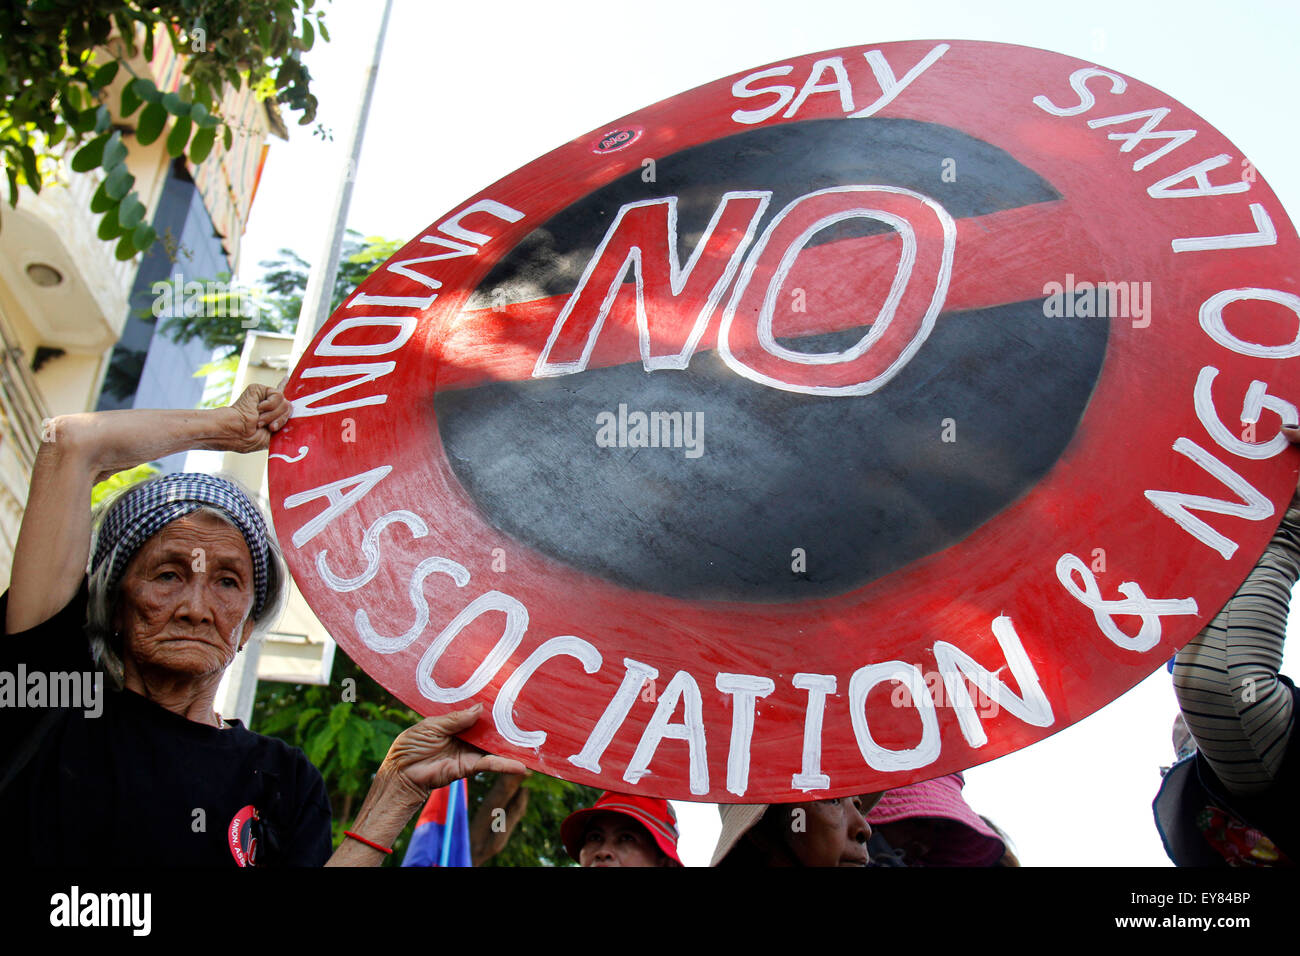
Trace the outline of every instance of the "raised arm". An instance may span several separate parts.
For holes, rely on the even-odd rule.
[[[1300,576],[1300,494],[1298,490],[1270,544],[1243,584],[1205,629],[1175,656],[1173,682],[1180,709],[1198,748],[1229,792],[1241,795],[1260,794],[1273,786],[1296,722],[1292,692],[1279,678],[1291,591]],[[1300,441],[1300,429],[1283,429],[1292,442]]]
[[[48,421],[33,469],[28,500],[14,554],[4,633],[18,633],[48,620],[73,598],[86,572],[90,545],[90,495],[93,484],[121,470],[179,452],[198,449],[245,452],[267,448],[271,435],[288,421],[292,405],[278,392],[261,385],[252,385],[228,408],[205,410],[123,410],[61,416]]]

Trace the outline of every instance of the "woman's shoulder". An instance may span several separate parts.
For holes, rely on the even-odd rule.
[[[69,603],[47,620],[21,632],[0,635],[0,669],[10,670],[18,663],[48,671],[88,670],[93,668],[90,646],[86,636],[86,618],[88,602],[88,584],[84,581]],[[0,623],[5,620],[8,608],[9,591],[5,590],[0,596]]]

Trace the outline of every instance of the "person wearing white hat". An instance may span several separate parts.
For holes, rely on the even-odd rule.
[[[734,867],[815,867],[866,866],[869,862],[867,846],[872,831],[865,816],[881,797],[879,793],[790,804],[724,804],[719,806],[722,828],[710,865]]]

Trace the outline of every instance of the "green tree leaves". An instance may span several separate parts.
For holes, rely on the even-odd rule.
[[[91,507],[96,507],[117,493],[152,475],[159,474],[159,469],[153,465],[146,463],[114,474],[107,479],[94,485],[91,494]]]
[[[75,154],[71,164],[74,171],[84,172],[97,168],[105,170],[104,180],[91,199],[90,210],[104,214],[97,231],[98,237],[105,241],[118,240],[114,255],[119,259],[128,259],[153,242],[156,237],[151,226],[143,222],[147,209],[132,188],[135,178],[126,167],[127,149],[118,130],[93,138]]]
[[[216,128],[205,128],[198,130],[191,141],[189,152],[190,160],[196,163],[200,163],[208,157],[214,145]]]
[[[139,200],[133,192],[120,205],[118,215],[119,223],[123,229],[133,231],[141,222],[146,211],[145,207]]]
[[[152,144],[161,134],[167,119],[167,112],[159,102],[151,102],[143,109],[136,131],[136,138],[140,144],[146,146]]]
[[[184,151],[190,135],[192,124],[187,116],[178,116],[175,120],[171,131],[166,142],[167,153],[174,158],[180,156]]]
[[[178,296],[187,303],[184,314],[170,314],[159,326],[160,331],[180,344],[198,338],[207,348],[236,350],[242,347],[246,334],[251,327],[270,332],[292,332],[296,326],[308,277],[308,263],[291,250],[281,249],[279,259],[262,261],[264,294],[252,302],[247,301],[248,290],[234,287],[227,272],[200,283],[204,291],[193,293],[183,288]],[[341,250],[340,264],[331,298],[331,309],[337,308],[344,298],[402,245],[400,241],[375,236],[363,237],[355,230],[349,229]],[[256,316],[250,316],[250,306],[256,306]]]
[[[403,706],[338,649],[330,685],[296,685],[272,682],[259,684],[252,728],[303,749],[323,775],[332,806],[335,845],[342,839],[372,782],[374,773],[397,735],[420,719],[419,715]],[[572,810],[591,805],[600,791],[533,772],[521,784],[530,791],[527,808],[502,851],[485,863],[491,866],[549,866],[570,864],[559,838],[559,824]],[[490,818],[495,808],[484,804],[496,774],[480,774],[469,782],[469,811],[471,818],[483,813]],[[400,865],[414,827],[414,818],[394,843],[394,853],[382,865]]]
[[[135,90],[135,83],[140,81],[134,81],[124,86],[120,95],[120,111],[123,118],[129,118],[135,111],[143,103],[142,99]]]
[[[373,775],[396,735],[421,718],[400,704],[338,650],[331,685],[293,685],[267,682],[259,685],[253,726],[261,733],[277,737],[303,750],[325,779],[332,806],[336,843],[358,808],[373,779]],[[341,691],[349,686],[355,689],[355,694]]]
[[[167,155],[201,163],[212,154],[219,132],[225,149],[231,148],[234,132],[219,108],[226,87],[250,86],[301,114],[300,123],[311,123],[318,105],[300,55],[314,45],[317,33],[328,40],[322,15],[309,0],[15,0],[0,6],[0,163],[5,170],[11,206],[18,204],[20,186],[41,190],[43,161],[56,159],[55,146],[70,150],[74,172],[102,171],[107,180],[125,161],[133,133],[137,144],[148,147],[163,136]],[[130,190],[129,174],[117,173],[112,188],[97,190],[90,209],[103,216],[97,233],[106,241],[116,241],[118,258],[129,258],[157,239],[151,226],[136,215],[142,199]],[[141,70],[154,54],[155,42],[169,42],[181,60],[181,77],[177,89],[162,91]],[[113,105],[122,126],[113,128]],[[134,131],[126,122],[137,115]]]
[[[119,69],[119,61],[113,60],[95,70],[91,78],[90,85],[92,88],[98,90],[108,86],[112,83]]]
[[[70,167],[77,172],[87,172],[100,166],[103,159],[104,149],[108,139],[107,134],[95,138],[80,149],[73,157]]]
[[[134,183],[135,178],[126,168],[125,164],[121,164],[110,170],[102,185],[104,193],[108,200],[115,203],[120,202],[124,199]],[[105,212],[109,208],[106,204],[103,208],[96,208],[92,201],[92,209],[97,212]]]
[[[122,142],[120,133],[115,131],[108,138],[104,145],[101,164],[107,171],[125,162],[127,155],[127,148]]]

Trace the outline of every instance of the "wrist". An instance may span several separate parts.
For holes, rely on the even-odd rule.
[[[398,768],[384,761],[377,772],[372,790],[378,796],[398,806],[410,807],[413,811],[422,808],[432,792],[432,788],[414,782]]]
[[[362,848],[365,844],[374,843],[390,847],[414,814],[422,808],[428,796],[428,791],[421,792],[421,788],[381,765],[361,808],[348,830],[365,838],[360,842],[353,841],[348,850],[350,854],[371,852]]]
[[[230,443],[243,436],[244,428],[243,419],[232,406],[199,411],[201,417],[196,424],[199,433],[198,438],[204,448],[208,450],[229,450]]]

